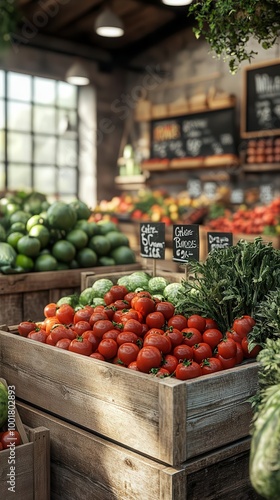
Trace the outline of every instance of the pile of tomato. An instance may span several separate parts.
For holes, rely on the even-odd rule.
[[[92,306],[88,305],[76,310],[69,303],[58,306],[54,303],[47,304],[44,309],[44,320],[40,323],[25,320],[18,325],[18,333],[25,337],[92,358],[116,364],[126,368],[163,377],[172,376],[184,380],[231,368],[242,362],[244,358],[255,358],[261,348],[257,346],[249,353],[247,336],[256,322],[251,316],[244,316],[235,320],[231,329],[224,336],[213,319],[194,314],[187,317],[176,313],[172,302],[155,300],[148,291],[128,292],[124,286],[114,284],[104,297],[105,305]]]

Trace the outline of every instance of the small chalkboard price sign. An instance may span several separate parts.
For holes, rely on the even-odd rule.
[[[178,262],[187,263],[191,260],[199,261],[199,226],[194,224],[192,225],[173,225],[173,260]]]
[[[227,248],[233,244],[233,238],[232,233],[226,232],[207,232],[207,237],[208,253],[213,250]]]
[[[258,64],[254,64],[244,68],[243,91],[243,104],[241,108],[241,136],[245,138],[251,138],[276,135],[280,135],[280,59],[277,60]]]
[[[165,223],[154,223],[150,222],[148,223],[140,223],[140,256],[146,258],[157,259],[161,259],[161,260],[165,258]]]

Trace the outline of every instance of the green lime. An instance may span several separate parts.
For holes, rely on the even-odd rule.
[[[55,242],[52,248],[52,255],[60,262],[67,263],[71,262],[74,258],[76,253],[76,250],[73,244],[66,240],[62,239],[56,242]]]
[[[77,221],[74,227],[74,229],[80,229],[84,231],[88,236],[89,237],[94,236],[92,235],[97,234],[97,231],[94,232],[94,229],[91,222],[86,221],[88,220],[82,219]]]
[[[6,231],[4,227],[2,227],[4,226],[0,224],[0,241],[6,241]]]
[[[58,265],[57,261],[52,255],[48,254],[41,254],[37,258],[36,257],[34,270],[39,272],[46,271],[53,271],[57,269]]]
[[[41,247],[41,246],[40,242],[38,238],[27,235],[23,235],[18,241],[17,245],[17,249],[18,253],[23,254],[30,257],[35,257],[39,254]]]
[[[30,231],[31,228],[36,225],[40,224],[44,224],[44,218],[40,215],[36,214],[38,215],[32,215],[34,216],[30,217],[26,223],[26,227],[27,231]]]
[[[11,232],[7,237],[7,243],[9,243],[13,248],[17,249],[17,244],[20,238],[21,239],[23,235],[21,232]]]
[[[51,228],[63,230],[68,231],[73,228],[77,220],[77,216],[75,211],[72,206],[66,203],[61,201],[57,201],[50,206],[47,211],[47,219],[49,224]]]
[[[93,267],[96,265],[97,261],[97,255],[92,249],[88,248],[83,248],[77,252],[76,258],[79,265],[84,268],[89,267]]]
[[[16,258],[16,259],[15,263],[16,267],[20,267],[27,271],[29,271],[33,270],[34,266],[34,262],[33,259],[26,255],[21,254],[19,253]]]
[[[50,239],[50,235],[49,230],[45,226],[41,224],[37,224],[32,227],[31,228],[29,231],[29,236],[35,237],[39,239],[41,246],[41,248],[45,248],[48,244]]]
[[[77,219],[79,220],[82,219],[86,219],[86,220],[90,217],[91,213],[91,211],[89,207],[83,202],[80,200],[76,200],[72,202],[69,205],[73,207],[77,215]]]
[[[98,265],[101,266],[114,266],[116,264],[114,259],[112,257],[104,256],[100,256],[98,260]]]
[[[30,213],[25,212],[21,210],[18,210],[10,215],[10,224],[16,223],[17,222],[21,222],[25,224],[26,226],[27,221],[30,219],[31,215]]]
[[[8,231],[13,232],[21,232],[22,234],[26,234],[26,227],[25,223],[21,222],[16,222],[12,224],[11,223],[10,230]]]
[[[80,249],[85,247],[87,245],[88,241],[88,236],[86,232],[81,229],[74,229],[69,232],[68,232],[66,236],[66,240],[70,242],[74,245],[76,249]]]
[[[78,269],[80,267],[76,259],[73,259],[69,264],[69,268],[72,269]]]
[[[67,270],[69,269],[69,265],[65,262],[57,262],[57,268],[56,270],[60,271]]]
[[[101,219],[103,220],[98,221],[97,225],[98,225],[100,232],[100,234],[106,235],[109,231],[117,231],[117,226],[113,221],[107,220]]]
[[[15,212],[20,210],[20,206],[19,204],[8,202],[5,206],[5,214],[10,215],[14,213]]]
[[[109,240],[108,240],[106,236],[102,235],[94,235],[90,240],[88,245],[91,249],[95,251],[98,256],[101,256],[108,255],[111,249],[111,245]]]
[[[126,246],[121,246],[116,248],[111,251],[110,256],[111,257],[115,260],[116,265],[129,264],[135,263],[136,261],[135,253],[128,247]]]
[[[119,231],[109,231],[106,235],[106,237],[108,240],[112,249],[116,248],[120,246],[129,246],[129,240],[127,236],[121,232]]]

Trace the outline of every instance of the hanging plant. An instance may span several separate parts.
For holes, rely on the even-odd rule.
[[[8,46],[11,41],[11,35],[17,31],[18,24],[19,18],[19,13],[18,8],[16,4],[16,0],[0,0],[0,48],[4,48]]]
[[[276,42],[279,34],[280,24],[280,0],[196,0],[189,8],[189,15],[193,15],[197,25],[193,28],[196,38],[203,36],[210,45],[212,51],[218,56],[228,61],[230,70],[234,74],[242,61],[246,60],[250,61],[258,53],[248,48],[248,43],[251,38],[256,39],[263,49],[270,49]]]

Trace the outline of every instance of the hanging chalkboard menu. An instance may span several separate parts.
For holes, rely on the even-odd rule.
[[[190,225],[173,225],[173,260],[178,262],[187,263],[191,260],[199,261],[199,226],[194,224]]]
[[[208,232],[207,235],[207,239],[208,253],[213,250],[227,248],[233,244],[233,237],[232,233],[226,232]]]
[[[170,158],[168,159],[183,158],[187,158],[206,157],[214,155],[237,155],[235,125],[235,107],[230,108],[215,110],[207,110],[203,112],[165,119],[155,120],[151,122],[151,158],[155,159]]]
[[[165,255],[165,223],[154,223],[150,222],[148,223],[140,223],[140,256],[146,258],[160,259],[164,259]]]
[[[244,76],[243,101],[241,111],[241,135],[245,138],[250,138],[263,136],[280,135],[280,60],[252,65],[244,68]]]

